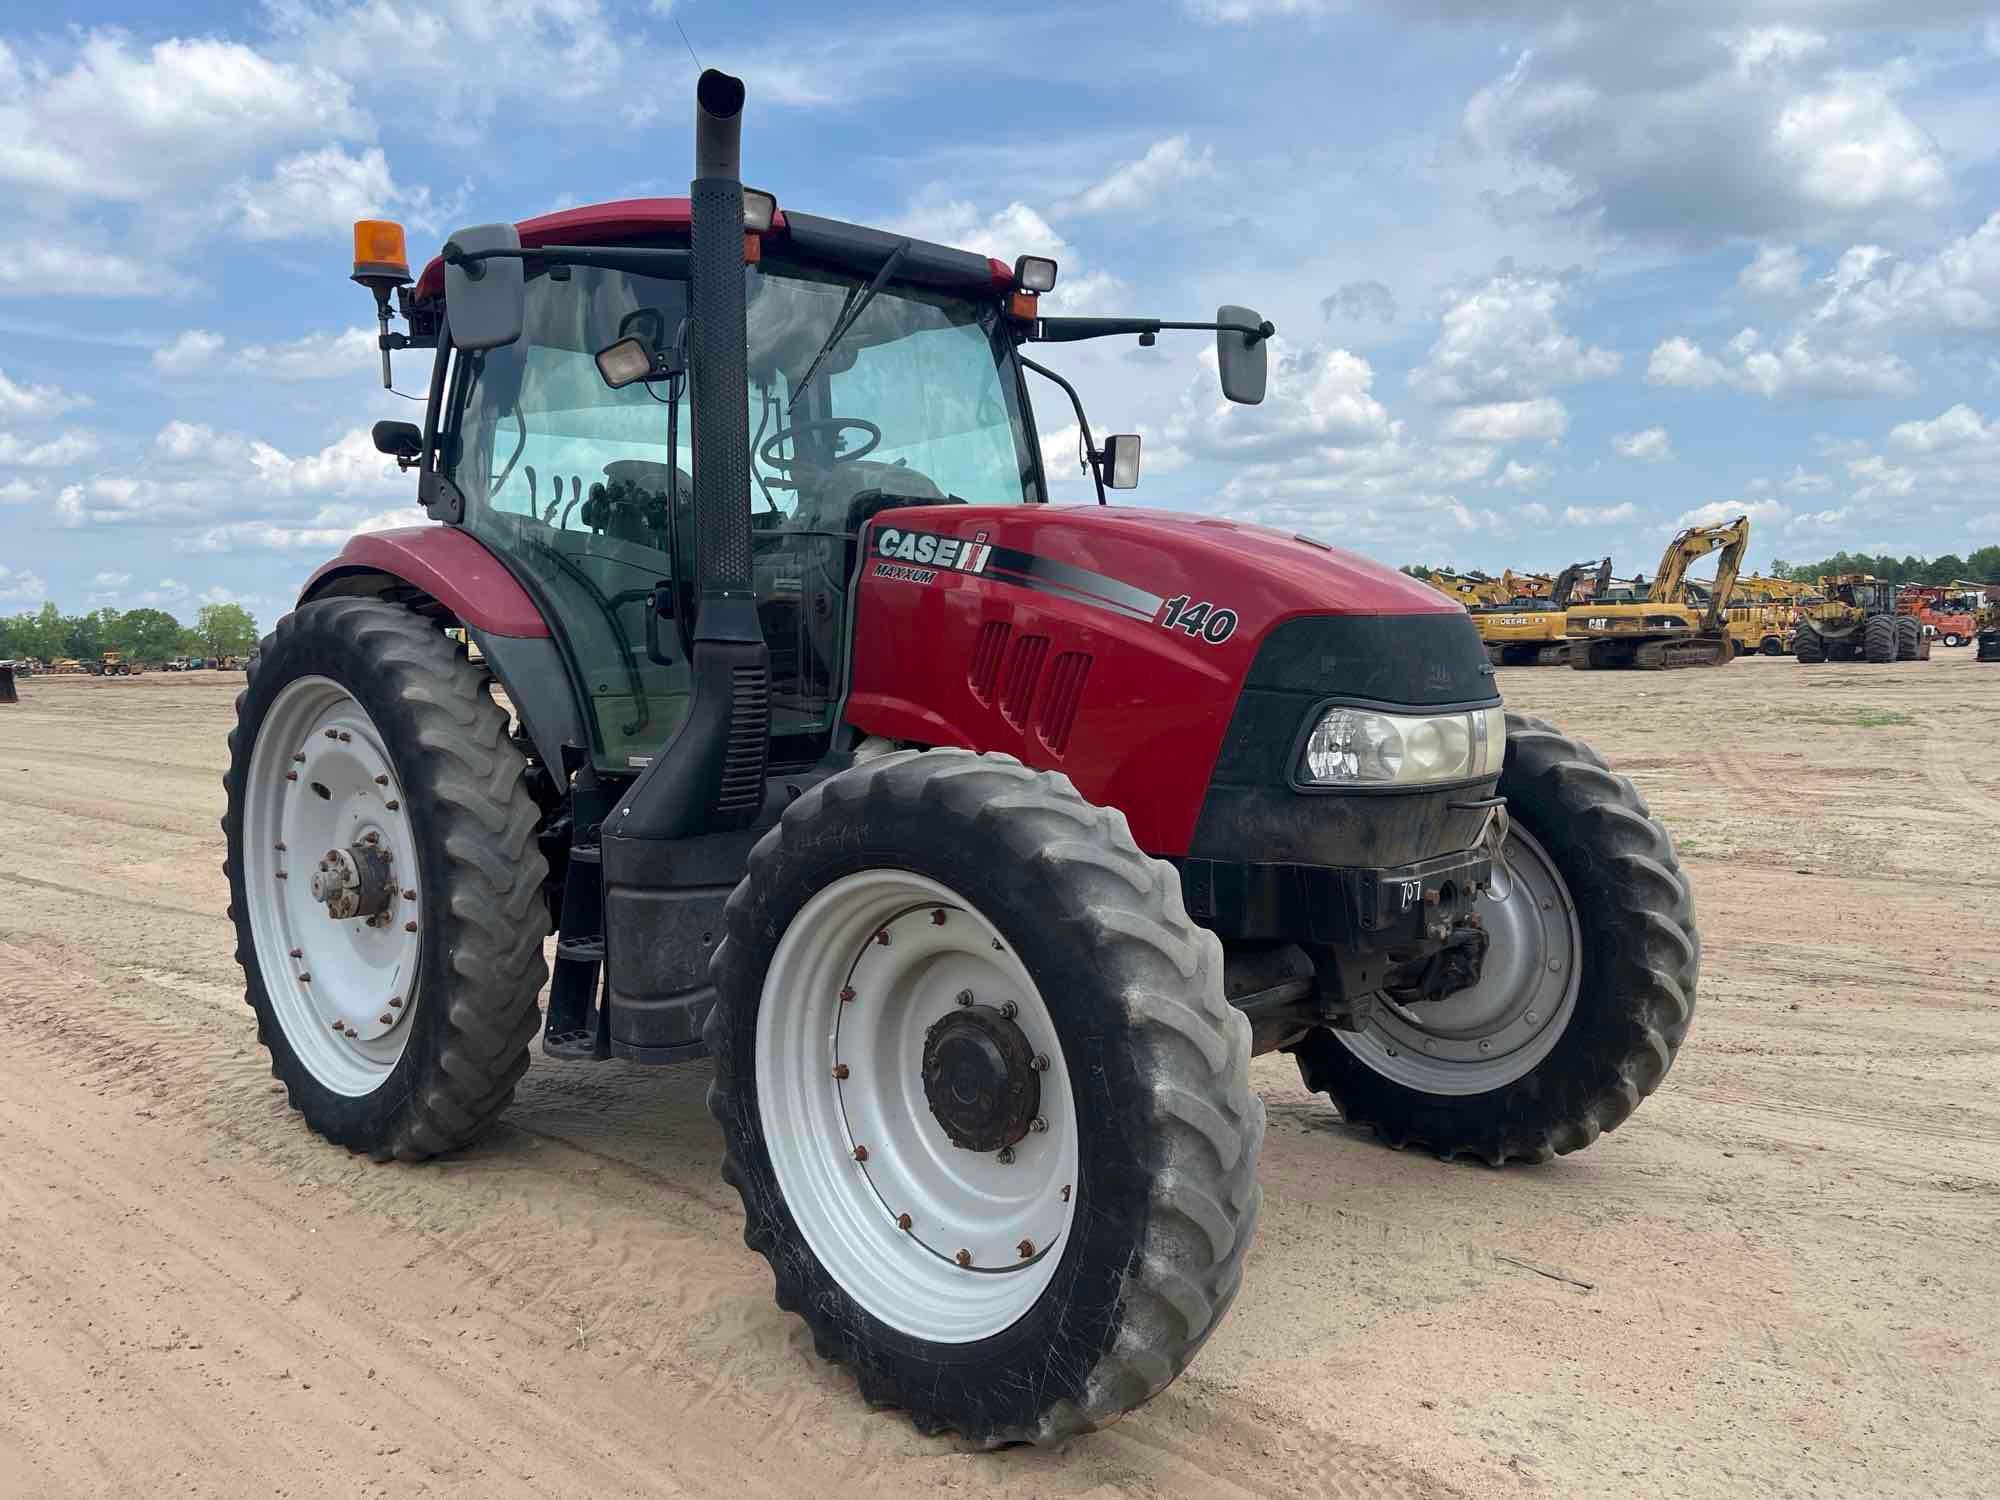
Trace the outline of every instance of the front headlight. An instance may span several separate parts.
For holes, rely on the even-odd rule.
[[[1498,707],[1438,714],[1399,714],[1349,707],[1333,707],[1323,714],[1307,739],[1299,777],[1314,786],[1410,786],[1471,780],[1498,773],[1505,757],[1505,712]]]

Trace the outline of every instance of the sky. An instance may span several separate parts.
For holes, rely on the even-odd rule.
[[[1754,566],[1851,550],[1963,554],[2000,536],[2000,5],[1959,0],[1597,0],[1150,0],[1136,4],[778,4],[768,0],[275,0],[253,5],[71,2],[9,9],[0,32],[0,609],[245,605],[267,626],[353,530],[416,522],[412,484],[369,444],[368,424],[421,411],[380,387],[370,297],[349,281],[352,219],[396,217],[421,261],[457,226],[620,197],[686,191],[694,55],[746,78],[745,177],[793,207],[933,237],[1002,257],[1050,252],[1063,269],[1044,310],[1195,318],[1243,302],[1276,322],[1269,398],[1259,408],[1225,407],[1201,335],[1054,347],[1043,352],[1082,389],[1094,429],[1145,435],[1140,506],[1221,513],[1308,533],[1388,562],[1544,569],[1603,553],[1648,572],[1676,526],[1749,513]],[[1039,382],[1034,394],[1058,498],[1084,499],[1067,404]],[[396,384],[422,391],[426,357],[404,354]]]

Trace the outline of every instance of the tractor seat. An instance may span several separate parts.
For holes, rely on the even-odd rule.
[[[927,475],[906,466],[862,459],[833,465],[794,470],[802,500],[792,519],[791,529],[858,534],[872,518],[886,510],[962,502],[944,493]]]

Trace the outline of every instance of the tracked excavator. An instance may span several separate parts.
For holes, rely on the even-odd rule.
[[[1750,529],[1747,515],[1726,524],[1683,529],[1669,542],[1644,602],[1591,604],[1569,608],[1565,625],[1571,667],[1581,670],[1616,668],[1658,669],[1725,665],[1736,654],[1727,625],[1727,610],[1748,544]],[[1708,600],[1702,607],[1689,602],[1687,571],[1694,562],[1714,551],[1720,554]]]
[[[1607,556],[1596,564],[1586,561],[1569,564],[1551,580],[1547,597],[1518,598],[1506,604],[1472,608],[1473,618],[1493,665],[1562,665],[1570,656],[1566,635],[1566,611],[1573,598],[1580,598],[1579,584],[1589,582],[1589,596],[1594,598],[1609,586],[1612,560]]]

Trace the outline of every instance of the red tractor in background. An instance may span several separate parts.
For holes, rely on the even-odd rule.
[[[1535,1161],[1590,1145],[1661,1083],[1690,1024],[1699,953],[1689,888],[1668,838],[1631,784],[1549,723],[1505,714],[1473,622],[1434,590],[1305,535],[1103,504],[1138,478],[1137,438],[1094,439],[1076,393],[1026,346],[1190,328],[1214,332],[1224,397],[1260,401],[1271,325],[1240,307],[1201,323],[1041,316],[1054,262],[988,258],[794,211],[742,186],[737,160],[743,85],[712,70],[700,79],[692,192],[461,230],[413,284],[394,225],[358,225],[356,278],[376,294],[385,351],[434,349],[425,422],[376,425],[437,525],[358,536],[309,583],[252,661],[230,745],[225,826],[237,953],[273,1070],[312,1129],[373,1158],[415,1160],[467,1145],[506,1108],[537,1033],[554,1060],[715,1061],[710,1097],[754,1248],[825,1356],[853,1368],[865,1397],[982,1443],[1052,1440],[1110,1422],[1172,1381],[1235,1297],[1257,1215],[1264,1109],[1249,1080],[1252,1054],[1284,1049],[1348,1120],[1440,1154]],[[1075,410],[1098,504],[1048,504],[1028,375],[1049,378]]]

